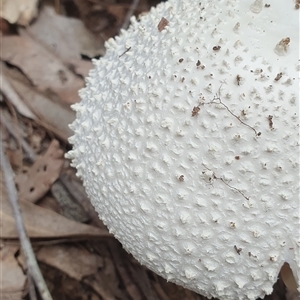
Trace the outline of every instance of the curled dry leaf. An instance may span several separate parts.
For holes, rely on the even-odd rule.
[[[31,20],[37,15],[37,12],[38,0],[2,0],[1,3],[2,1],[0,8],[0,16],[4,19],[13,24],[16,23],[20,25],[24,25],[24,26],[28,25]]]
[[[35,202],[37,201],[48,192],[52,185],[58,178],[62,168],[64,162],[63,157],[63,151],[59,147],[59,141],[53,140],[49,146],[45,154],[37,159],[35,163],[31,167],[28,171],[24,170],[16,176],[15,181],[18,191],[18,195],[20,199],[26,200],[31,202]]]
[[[58,57],[36,41],[29,37],[30,36],[24,37],[14,35],[16,36],[2,36],[0,58],[21,69],[24,73],[37,88],[42,91],[50,90],[58,95],[65,103],[74,103],[79,101],[78,90],[83,87],[84,81],[71,72],[62,62]]]

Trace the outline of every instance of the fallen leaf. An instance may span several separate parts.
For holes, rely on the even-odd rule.
[[[45,196],[38,202],[38,206],[52,211],[57,213],[60,214],[61,210],[57,202],[54,198],[49,196]]]
[[[6,97],[15,107],[18,111],[19,113],[28,118],[35,119],[35,116],[25,104],[22,100],[20,96],[19,96],[11,85],[9,81],[4,74],[0,70],[1,80],[1,84],[0,88],[2,92]],[[2,64],[0,64],[0,67],[2,71]]]
[[[52,299],[79,300],[104,300],[97,295],[94,291],[75,279],[69,277],[64,273],[57,269],[41,262],[40,261],[39,265],[48,287],[52,297]]]
[[[45,6],[41,11],[37,20],[29,27],[19,30],[21,36],[25,37],[29,35],[44,45],[45,45],[54,53],[60,57],[64,62],[76,64],[76,60],[81,60],[81,55],[85,55],[91,58],[97,56],[102,56],[105,54],[104,41],[98,39],[89,31],[85,27],[80,19],[70,18],[57,14],[51,6]]]
[[[93,288],[99,295],[103,295],[105,291],[110,291],[113,295],[116,299],[121,300],[130,300],[127,294],[124,290],[124,285],[120,282],[120,278],[116,275],[115,262],[111,259],[111,254],[108,247],[107,248],[107,243],[102,243],[90,241],[87,246],[91,249],[97,253],[101,254],[103,258],[104,266],[102,270],[93,276],[89,276],[84,278],[83,282]],[[109,299],[107,294],[101,297],[104,299]]]
[[[56,213],[27,201],[18,201],[21,209],[25,228],[30,239],[80,239],[105,237],[112,237],[107,230],[103,230],[89,225],[79,223],[68,219]],[[18,239],[18,234],[15,226],[15,222],[10,203],[6,197],[1,197],[0,206],[1,219],[0,226],[0,238],[5,239]]]
[[[72,278],[81,281],[84,277],[96,274],[103,266],[103,259],[98,255],[94,253],[91,253],[81,246],[65,245],[60,245],[44,246],[37,252],[36,256],[39,261],[47,264],[60,270]]]
[[[288,290],[286,293],[286,300],[299,300],[300,295],[299,295],[300,293],[298,291],[294,291]]]
[[[3,300],[20,300],[23,293],[23,290],[25,285],[26,277],[24,274],[15,257],[15,254],[19,248],[19,245],[8,245],[1,239],[0,252],[1,276],[0,277],[0,294]],[[0,187],[1,191],[0,204],[0,210],[2,207],[2,203],[7,200],[7,192],[4,181],[4,177],[1,168],[0,170]],[[3,217],[3,214],[1,214],[0,223],[0,235],[2,228],[6,228],[7,225]],[[4,276],[1,274],[6,274]]]
[[[54,197],[59,204],[59,206],[61,209],[61,214],[66,217],[81,223],[85,223],[85,222],[89,221],[89,217],[85,210],[83,208],[72,196],[65,187],[61,181],[57,181],[52,185],[51,190],[51,192]]]
[[[105,285],[105,281],[101,280],[104,279],[98,273],[94,276],[89,276],[82,281],[91,287],[100,295],[102,299],[109,300],[115,300],[120,299],[118,296],[118,298],[114,296],[115,292],[116,291],[107,289],[107,285]],[[137,300],[139,299],[134,299]]]
[[[26,278],[14,255],[18,251],[19,247],[18,246],[2,244],[0,250],[0,256],[1,272],[2,276],[0,276],[0,291],[1,299],[6,300],[21,300],[23,292],[25,286]]]
[[[52,185],[58,178],[62,168],[64,162],[63,155],[63,151],[59,147],[59,141],[53,140],[50,144],[45,154],[39,157],[35,162],[28,170],[24,169],[15,177],[15,182],[17,187],[19,199],[26,200],[32,202],[36,202],[48,192]]]
[[[42,94],[37,92],[32,88],[21,82],[17,80],[10,78],[10,82],[15,89],[19,95],[21,95],[24,102],[37,117],[36,121],[44,127],[52,132],[65,141],[73,134],[68,125],[72,123],[75,118],[75,113],[68,107],[63,106],[57,103],[52,101],[46,97]]]
[[[8,148],[7,150],[6,148],[6,155],[13,169],[18,170],[22,167],[23,163],[23,153],[21,149],[19,148],[15,150],[12,150]]]
[[[8,34],[10,30],[10,24],[7,20],[3,19],[0,15],[0,31],[1,31],[3,35]]]
[[[1,59],[21,69],[30,80],[39,90],[44,91],[48,89],[56,93],[65,103],[75,103],[79,101],[78,90],[84,86],[84,81],[71,72],[61,61],[56,55],[52,53],[36,41],[28,36],[24,37],[15,35],[13,36],[1,36],[1,42],[0,55]]]
[[[24,26],[28,25],[31,20],[37,15],[37,12],[38,0],[2,0],[1,3],[2,1],[0,8],[0,16],[4,19],[13,24],[17,23],[20,25],[24,25]]]
[[[83,60],[78,60],[70,61],[70,68],[78,75],[80,75],[85,78],[86,77],[87,77],[90,71],[90,70],[94,68],[93,62],[89,60],[85,60],[81,59]]]
[[[107,39],[114,36],[120,30],[128,12],[132,8],[132,3],[123,1],[121,1],[125,3],[113,3],[117,1],[94,1],[78,0],[74,0],[80,14],[81,18],[85,24],[87,28],[95,34],[99,35],[100,34]],[[140,1],[140,4],[136,8],[134,13],[138,15],[143,12],[149,11],[149,4],[145,3],[149,1]],[[160,1],[156,1],[152,4],[156,4]]]
[[[90,224],[102,229],[106,228],[103,223],[99,218],[98,215],[90,201],[81,182],[77,176],[76,178],[75,172],[76,174],[75,169],[70,168],[63,171],[62,172],[60,176],[60,180],[71,195],[83,208],[87,213],[89,218],[89,224]]]
[[[288,263],[284,263],[282,267],[281,266],[280,274],[282,279],[284,283],[288,289],[289,290],[293,292],[297,292],[297,283],[292,271]]]
[[[82,281],[92,287],[103,299],[110,300],[116,300],[113,294],[114,291],[107,289],[103,283],[103,279],[100,272],[103,267],[103,260],[100,256],[95,253],[91,253],[81,246],[76,247],[69,245],[54,245],[52,246],[44,246],[37,252],[36,256],[39,261],[49,265],[58,269],[66,274],[70,277],[79,281]]]

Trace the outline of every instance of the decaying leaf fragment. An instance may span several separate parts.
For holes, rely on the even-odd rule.
[[[29,78],[32,84],[40,91],[44,92],[49,90],[56,94],[66,103],[74,103],[79,101],[78,90],[83,87],[84,83],[82,79],[75,75],[71,70],[67,68],[61,60],[54,54],[41,44],[28,36],[24,37],[15,35],[10,36],[3,36],[1,39],[0,55],[1,59],[21,69],[25,75]]]
[[[59,148],[59,144],[57,140],[53,140],[49,146],[48,150],[43,156],[39,157],[29,170],[24,170],[16,176],[15,181],[18,191],[18,195],[20,199],[26,200],[31,202],[35,202],[45,195],[48,191],[52,185],[57,179],[61,171],[62,166],[64,161],[62,157],[63,153]]]
[[[26,105],[37,117],[37,122],[43,126],[43,127],[52,132],[62,140],[66,140],[71,135],[71,131],[67,125],[75,119],[75,115],[70,109],[70,108],[62,105],[58,102],[55,102],[51,100],[43,94],[38,92],[33,88],[21,82],[21,81],[10,78],[11,85],[16,91],[20,95],[22,95],[22,99]]]
[[[26,277],[23,272],[16,259],[14,256],[19,247],[15,245],[10,245],[2,244],[0,250],[0,260],[1,270],[2,276],[0,276],[0,291],[1,299],[7,300],[5,299],[14,300],[21,299],[23,291],[25,285]]]

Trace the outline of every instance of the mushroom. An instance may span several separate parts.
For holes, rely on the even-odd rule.
[[[71,127],[75,134],[69,139],[74,148],[68,153],[99,216],[127,251],[133,254],[138,261],[166,279],[209,297],[224,299],[255,299],[271,293],[281,268],[285,263],[289,264],[299,290],[299,249],[300,245],[299,196],[299,12],[295,9],[293,1],[277,0],[267,5],[261,0],[194,1],[168,0],[138,19],[132,18],[130,28],[106,43],[107,53],[102,59],[93,61],[95,66],[86,80],[86,87],[80,91],[81,102],[72,106],[78,116]]]

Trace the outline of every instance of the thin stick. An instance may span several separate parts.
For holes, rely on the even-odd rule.
[[[125,18],[122,26],[120,27],[123,29],[127,29],[128,25],[129,27],[130,19],[136,9],[137,5],[138,7],[139,0],[133,0],[133,1],[129,10]]]
[[[29,288],[29,294],[30,300],[37,300],[37,297],[35,288],[34,281],[30,275],[29,273],[27,277]]]
[[[0,122],[15,139],[16,141],[20,141],[21,146],[26,154],[28,159],[32,162],[35,161],[36,157],[36,155],[34,151],[30,146],[24,139],[21,135],[17,133],[17,130],[15,125],[12,121],[10,116],[7,112],[2,109],[0,109]]]
[[[45,300],[52,300],[52,298],[42,275],[37,262],[29,239],[26,233],[20,208],[18,203],[17,192],[14,184],[13,171],[6,156],[4,152],[4,147],[2,141],[0,143],[0,166],[3,172],[5,182],[7,190],[8,197],[11,204],[21,245],[24,254],[29,275],[34,281],[42,299]]]

